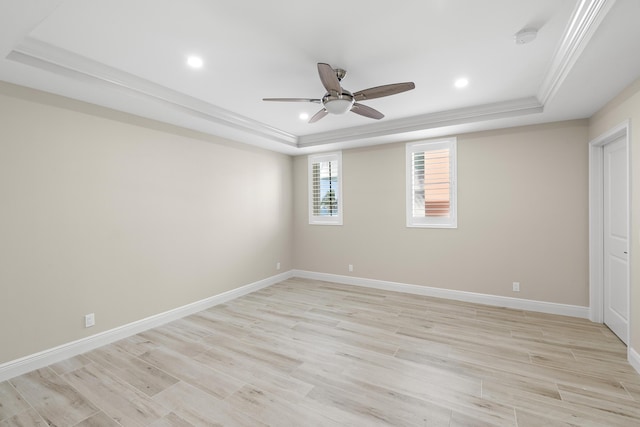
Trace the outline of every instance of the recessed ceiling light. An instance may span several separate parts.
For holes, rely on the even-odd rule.
[[[190,67],[195,68],[201,68],[203,65],[203,60],[201,57],[197,56],[189,56],[187,59],[187,63]]]
[[[300,113],[299,118],[302,120],[307,120],[309,118],[309,114],[307,113]]]
[[[456,80],[454,84],[456,88],[462,88],[466,87],[469,83],[469,80],[466,78],[460,78]]]

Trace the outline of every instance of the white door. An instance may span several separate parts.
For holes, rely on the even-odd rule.
[[[604,322],[626,345],[628,335],[629,287],[628,264],[628,192],[627,153],[625,139],[620,138],[604,146],[604,213]]]

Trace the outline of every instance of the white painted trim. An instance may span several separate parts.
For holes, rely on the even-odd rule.
[[[509,117],[542,112],[544,108],[535,97],[531,97],[451,110],[402,119],[379,122],[369,125],[318,133],[310,135],[297,136],[190,96],[175,91],[147,80],[36,39],[27,37],[8,54],[8,59],[78,80],[83,80],[105,85],[150,99],[185,114],[230,128],[241,133],[262,137],[270,141],[298,148],[383,136],[393,134]]]
[[[308,219],[310,225],[343,225],[343,180],[342,151],[324,153],[320,154],[308,155],[307,163]],[[314,215],[314,187],[313,164],[318,163],[323,163],[326,162],[333,162],[337,163],[338,177],[337,199],[338,211],[336,216],[328,216]]]
[[[411,228],[457,228],[457,137],[448,137],[450,138],[436,139],[407,143],[405,146],[405,201],[406,227]],[[413,154],[417,152],[424,152],[446,149],[449,149],[449,160],[450,172],[449,176],[450,184],[450,215],[447,217],[414,217],[414,171]]]
[[[380,121],[370,124],[299,136],[297,144],[299,148],[349,141],[368,139],[399,133],[403,133],[490,120],[543,112],[543,105],[534,97],[528,97],[519,99],[480,105],[425,114],[401,119]]]
[[[26,37],[8,54],[8,59],[72,78],[105,85],[155,101],[178,112],[222,126],[243,141],[252,141],[256,136],[291,149],[365,140],[401,133],[406,133],[542,112],[545,105],[558,90],[594,33],[616,0],[580,0],[577,5],[536,95],[525,98],[455,109],[394,120],[387,120],[367,125],[297,136],[287,132],[168,88],[34,38]],[[221,133],[219,129],[206,131],[212,133]]]
[[[288,271],[235,289],[158,314],[106,331],[11,361],[4,363],[0,365],[0,382],[72,357],[125,338],[179,319],[275,284],[292,277],[292,272]]]
[[[76,79],[85,80],[89,79],[127,92],[137,94],[163,104],[183,113],[215,123],[227,126],[233,129],[255,135],[264,137],[273,141],[295,147],[297,143],[297,136],[201,100],[104,64],[33,38],[27,37],[10,52],[7,59],[33,66],[57,74]]]
[[[622,137],[625,141],[627,153],[627,169],[628,191],[627,197],[628,209],[627,237],[629,246],[628,255],[627,272],[629,283],[631,283],[631,258],[632,254],[631,235],[631,162],[630,121],[626,120],[589,142],[589,296],[590,320],[602,324],[604,320],[604,243],[603,239],[604,221],[602,207],[604,202],[603,173],[604,146]],[[630,329],[631,325],[630,298],[627,299],[629,318],[629,325],[626,340],[629,344]]]
[[[33,354],[0,365],[0,382],[72,357],[150,329],[187,316],[294,277],[328,281],[336,283],[435,297],[502,307],[582,318],[589,318],[588,307],[506,297],[408,284],[299,270],[292,270],[177,308],[94,335]],[[640,374],[640,355],[629,347],[629,362]]]
[[[597,323],[603,323],[603,268],[604,252],[603,231],[603,213],[601,208],[603,199],[603,151],[601,146],[590,145],[589,150],[589,290],[590,312],[590,320]]]
[[[300,270],[292,270],[292,276],[297,277],[371,288],[454,300],[522,310],[584,318],[589,318],[589,307],[507,297],[447,289],[378,280]]]
[[[381,121],[367,125],[298,136],[171,89],[56,46],[27,36],[7,55],[7,59],[22,63],[71,78],[109,86],[156,102],[177,112],[218,125],[203,131],[211,134],[232,135],[243,142],[258,145],[255,140],[257,136],[274,145],[273,150],[292,154],[300,148],[331,144],[369,140],[390,135],[420,131],[542,112],[546,104],[558,90],[602,21],[616,0],[579,0],[558,47],[550,61],[550,65],[535,96],[415,116],[402,119]]]
[[[557,49],[543,81],[538,91],[538,99],[542,105],[546,105],[559,89],[567,76],[598,27],[615,2],[615,0],[582,0],[577,3],[569,24],[565,30],[562,40]]]
[[[628,353],[628,361],[633,368],[640,374],[640,354],[630,347],[627,348],[629,348]]]

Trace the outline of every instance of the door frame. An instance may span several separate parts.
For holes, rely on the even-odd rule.
[[[589,302],[589,319],[594,322],[604,323],[604,215],[603,211],[604,199],[604,190],[603,186],[604,174],[604,146],[622,137],[625,144],[627,159],[627,180],[628,184],[627,199],[627,231],[628,251],[627,276],[629,294],[631,290],[631,259],[632,254],[631,243],[631,164],[630,141],[630,121],[626,120],[589,142]],[[630,304],[630,294],[627,299],[627,312],[629,316],[629,326],[626,339],[629,343],[631,319]]]

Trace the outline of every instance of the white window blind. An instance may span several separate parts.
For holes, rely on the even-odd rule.
[[[309,220],[310,224],[342,225],[342,221],[341,160],[341,153],[331,153],[327,154],[309,156],[308,160],[309,180]]]
[[[407,227],[430,227],[453,228],[457,227],[456,196],[455,186],[456,170],[456,138],[427,142],[409,143],[406,148],[407,158]]]

